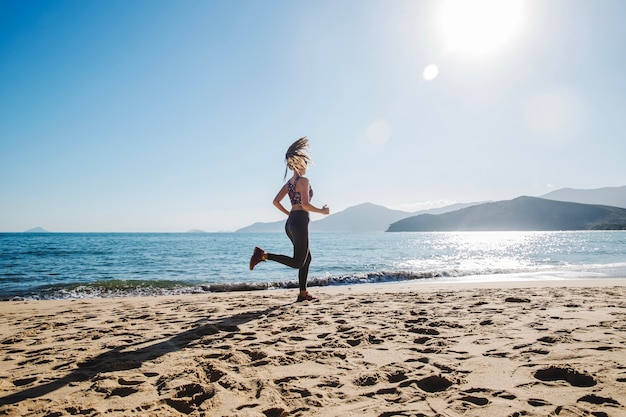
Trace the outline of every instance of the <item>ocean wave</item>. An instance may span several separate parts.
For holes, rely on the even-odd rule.
[[[91,298],[106,298],[140,296],[151,296],[250,291],[257,291],[279,289],[298,289],[298,282],[293,280],[258,282],[226,282],[202,283],[197,281],[165,280],[111,279],[82,283],[64,283],[43,285],[30,290],[0,294],[0,301],[15,300],[78,299]],[[516,269],[499,269],[487,268],[475,271],[455,269],[447,269],[416,272],[412,271],[377,271],[365,273],[318,276],[310,277],[308,281],[308,287],[318,287],[397,282],[423,280],[454,280],[466,277],[497,276],[523,274],[548,274],[552,276],[560,275],[564,278],[596,276],[610,277],[624,276],[626,272],[626,262],[601,265],[574,265],[555,267],[540,267]]]
[[[183,294],[192,292],[193,284],[186,282],[162,280],[126,280],[115,279],[111,280],[102,280],[85,283],[64,283],[44,285],[25,291],[14,290],[11,294],[5,294],[0,296],[0,300],[4,301],[11,300],[40,300],[63,299],[106,298],[136,296],[146,296]]]
[[[64,283],[43,285],[27,291],[16,291],[11,294],[0,295],[0,300],[38,300],[61,299],[108,298],[119,297],[173,295],[188,294],[267,290],[278,289],[289,289],[298,288],[298,281],[292,280],[265,282],[241,282],[201,283],[188,281],[168,280],[128,280],[112,279],[95,281],[87,283]],[[399,271],[382,271],[358,274],[332,275],[308,278],[308,287],[336,286],[375,283],[393,282],[456,277],[468,275],[456,270],[417,272]],[[490,273],[506,273],[506,271],[490,271]]]

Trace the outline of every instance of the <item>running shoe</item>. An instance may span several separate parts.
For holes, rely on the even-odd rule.
[[[258,247],[255,247],[254,252],[251,258],[250,257],[250,262],[249,266],[250,270],[253,270],[256,265],[261,262],[267,260],[267,253],[262,249]]]
[[[319,299],[309,294],[305,295],[307,296],[298,295],[297,300],[296,302],[311,301],[319,301]]]

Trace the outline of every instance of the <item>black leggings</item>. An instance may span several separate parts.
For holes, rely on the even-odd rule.
[[[309,212],[302,210],[297,210],[291,212],[285,225],[285,231],[292,243],[294,248],[294,252],[293,257],[269,253],[267,259],[280,263],[293,268],[299,269],[299,289],[304,292],[306,288],[309,267],[312,258],[309,249],[308,229],[309,219]]]

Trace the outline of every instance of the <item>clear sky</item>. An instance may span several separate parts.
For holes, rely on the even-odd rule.
[[[256,222],[284,219],[271,203],[283,181],[285,149],[297,138],[308,135],[315,164],[308,172],[318,207],[328,203],[333,213],[366,201],[409,212],[452,203],[510,199],[522,195],[538,196],[559,188],[595,188],[626,185],[626,2],[622,0],[437,1],[413,0],[276,0],[200,1],[127,0],[58,1],[0,0],[0,231],[21,231],[37,226],[53,231],[230,231]]]

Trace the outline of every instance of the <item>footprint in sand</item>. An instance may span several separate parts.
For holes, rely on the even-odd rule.
[[[437,330],[432,328],[420,327],[411,327],[407,328],[408,332],[427,335],[438,335],[441,333]]]
[[[551,405],[549,402],[542,399],[537,399],[531,398],[526,402],[530,405],[534,407],[541,407]]]
[[[432,375],[419,380],[408,380],[402,381],[398,386],[402,388],[415,384],[422,390],[429,393],[441,392],[446,390],[455,383],[449,380],[444,377],[436,375]]]
[[[377,373],[372,373],[368,374],[364,374],[360,375],[356,378],[353,381],[354,385],[361,387],[371,386],[375,385],[381,380],[381,376]]]
[[[592,376],[578,372],[570,368],[564,368],[553,366],[535,371],[534,377],[542,381],[557,381],[561,380],[566,382],[573,386],[580,387],[590,387],[596,385],[596,381]]]
[[[578,398],[578,402],[585,402],[593,404],[608,404],[619,405],[621,404],[617,401],[611,398],[609,398],[598,396],[594,394],[590,394],[584,396],[579,399]]]
[[[472,395],[465,395],[467,396],[460,397],[459,400],[464,402],[468,402],[471,403],[475,405],[482,406],[489,404],[490,400],[484,397],[480,397]]]
[[[20,387],[23,386],[28,385],[36,381],[37,379],[37,377],[31,377],[27,378],[19,379],[13,381],[13,385]]]
[[[539,337],[538,341],[546,344],[567,343],[571,343],[571,338],[570,338],[566,336],[545,336],[540,338]]]
[[[139,392],[139,388],[135,386],[142,384],[144,381],[134,379],[132,380],[128,379],[128,380],[121,378],[118,380],[111,378],[101,377],[103,378],[97,380],[92,386],[92,389],[96,392],[105,394],[105,398],[115,397],[113,396],[122,397],[126,397],[132,394]]]
[[[167,405],[184,414],[189,414],[195,411],[207,400],[215,396],[216,392],[215,387],[211,384],[190,383],[183,379],[179,380],[169,381],[163,378],[157,386],[160,395],[164,398],[163,400]]]

